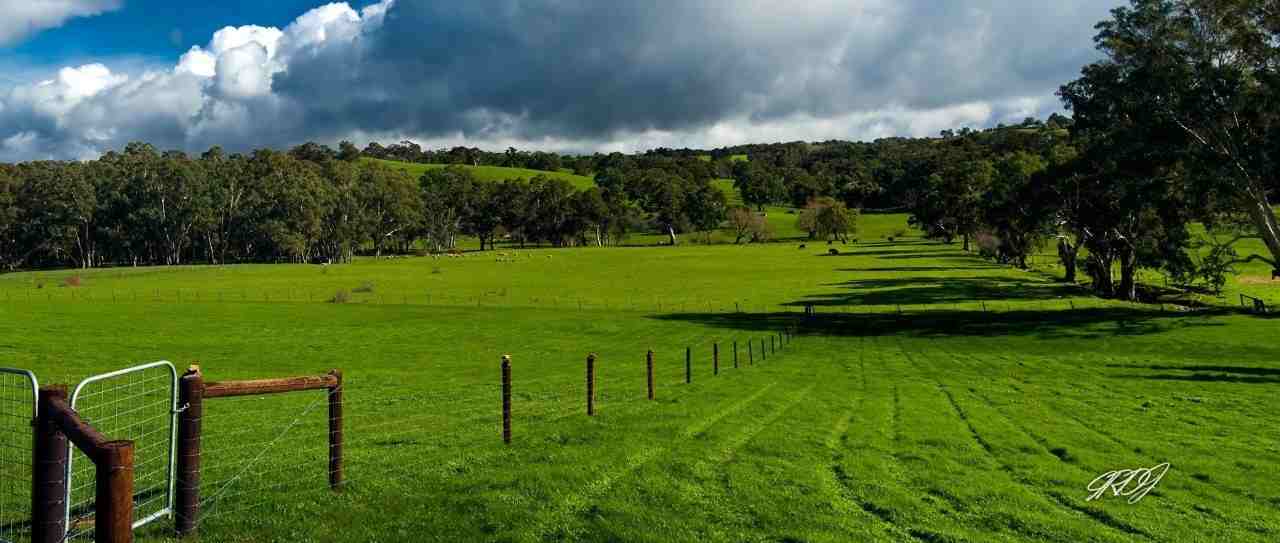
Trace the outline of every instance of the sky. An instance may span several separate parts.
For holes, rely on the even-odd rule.
[[[1013,123],[1063,110],[1054,92],[1098,56],[1092,42],[1093,26],[1124,0],[808,0],[796,3],[767,0],[467,0],[370,0],[332,3],[298,0],[188,2],[177,0],[0,0],[0,149],[0,161],[92,158],[136,140],[196,154],[215,145],[236,152],[315,141],[328,144],[413,141],[430,148],[464,145],[499,151],[508,147],[563,152],[632,152],[658,147],[713,148],[737,144],[936,135],[942,129]]]

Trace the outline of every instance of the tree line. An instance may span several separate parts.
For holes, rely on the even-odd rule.
[[[604,167],[597,186],[581,191],[565,180],[540,175],[494,183],[477,181],[468,169],[456,166],[430,170],[416,179],[404,170],[308,142],[286,152],[263,149],[245,155],[227,154],[215,147],[195,158],[176,151],[160,152],[147,143],[133,143],[94,160],[81,162],[40,161],[0,166],[0,270],[40,267],[88,268],[109,265],[172,265],[192,263],[349,261],[356,253],[413,252],[419,247],[438,252],[456,248],[459,236],[475,236],[485,250],[501,239],[520,244],[534,243],[560,246],[617,244],[638,230],[663,232],[674,244],[678,233],[717,229],[727,216],[726,197],[709,182],[708,170],[697,161],[616,157]]]

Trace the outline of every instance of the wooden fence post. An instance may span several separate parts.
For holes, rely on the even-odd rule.
[[[655,400],[654,375],[654,354],[653,350],[648,350],[646,356],[647,384],[648,400]]]
[[[586,362],[586,376],[587,398],[587,412],[588,416],[593,416],[595,411],[594,407],[595,399],[595,370],[596,354],[592,353],[588,355]]]
[[[739,366],[738,343],[735,339],[732,343],[733,343],[733,366],[736,370]]]
[[[200,510],[201,453],[204,382],[199,367],[192,365],[179,381],[179,405],[182,410],[178,417],[177,471],[174,519],[176,537],[181,538],[194,534],[198,529]]]
[[[686,385],[691,383],[692,370],[691,372],[691,347],[686,346]]]
[[[336,384],[328,390],[329,408],[329,477],[331,489],[337,490],[341,485],[344,479],[343,464],[343,444],[344,440],[343,407],[343,376],[340,370],[335,369],[328,373],[336,379]]]
[[[511,359],[510,355],[503,355],[501,361],[501,381],[502,389],[501,393],[502,405],[502,436],[505,444],[510,444],[511,440]]]
[[[133,543],[134,471],[135,444],[130,441],[114,441],[104,444],[100,459],[96,463],[96,494],[94,526],[96,543]]]
[[[763,338],[761,338],[760,341],[761,349],[762,361],[766,361],[767,359],[768,352],[766,348],[765,349],[765,344]]]
[[[750,365],[754,365],[754,356],[753,341],[749,339],[748,342],[748,361]]]
[[[39,417],[36,421],[33,451],[32,506],[32,543],[62,543],[66,536],[67,527],[66,522],[68,505],[65,500],[68,489],[68,482],[65,475],[69,456],[68,438],[58,428],[51,416],[53,411],[50,405],[55,398],[65,402],[67,398],[67,387],[60,385],[42,387],[39,392]]]
[[[719,370],[719,352],[718,343],[713,343],[713,374],[718,376]]]

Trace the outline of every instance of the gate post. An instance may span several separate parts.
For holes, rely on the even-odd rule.
[[[132,441],[114,441],[104,444],[101,453],[101,458],[96,467],[95,543],[133,543],[134,458],[135,446]]]
[[[177,537],[181,538],[194,534],[199,523],[202,440],[202,428],[204,389],[204,380],[199,367],[192,365],[179,381],[179,404],[181,411],[178,422],[177,467],[175,506],[175,532]]]
[[[53,410],[49,406],[55,398],[66,402],[68,394],[66,385],[55,385],[41,388],[39,392],[38,418],[35,427],[35,440],[33,448],[32,507],[32,543],[62,543],[66,537],[68,506],[66,499],[68,491],[68,482],[66,477],[69,455],[68,439],[58,428],[51,416]]]

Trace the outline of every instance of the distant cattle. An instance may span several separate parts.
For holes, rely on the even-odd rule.
[[[834,248],[830,248],[832,249],[829,249],[828,254],[833,256],[841,254],[839,250]]]

